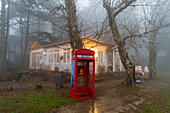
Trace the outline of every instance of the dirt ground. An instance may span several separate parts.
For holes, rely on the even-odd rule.
[[[63,106],[51,109],[51,113],[126,113],[124,112],[131,113],[169,113],[170,111],[170,75],[165,75],[167,76],[162,76],[158,77],[161,79],[146,81],[142,80],[142,84],[137,84],[136,86],[132,87],[127,87],[121,86],[119,85],[123,79],[112,79],[101,81],[95,83],[95,96],[96,98],[94,100],[76,101],[66,106]],[[26,81],[18,82],[13,84],[14,89],[13,93],[15,93],[16,89],[19,89],[21,93],[22,92],[27,88],[34,88],[34,87],[37,83],[41,83],[44,89],[42,90],[46,91],[50,88],[55,88],[55,77],[46,81],[42,80],[45,78],[37,78],[36,80],[30,81]],[[1,82],[0,85],[0,89],[3,89],[7,87],[10,87],[11,82]],[[68,83],[64,86],[66,90],[69,90],[69,83]]]
[[[163,78],[165,79],[161,79],[146,81],[141,81],[144,83],[140,84],[135,85],[137,86],[131,87],[127,87],[119,86],[120,81],[110,80],[105,81],[98,83],[96,83],[96,89],[95,94],[96,92],[96,98],[95,100],[91,100],[81,101],[80,102],[58,108],[53,109],[51,112],[64,113],[126,113],[124,112],[131,113],[138,113],[136,112],[146,113],[150,112],[155,113],[160,113],[164,112],[165,113],[169,113],[170,109],[169,103],[163,106],[166,107],[162,109],[162,105],[161,107],[160,105],[161,109],[156,109],[160,107],[154,105],[154,103],[161,104],[161,102],[165,101],[169,101],[170,103],[170,92],[166,91],[166,96],[167,96],[166,100],[161,99],[160,96],[158,96],[162,94],[161,90],[163,89],[170,89],[170,79],[168,78],[169,79]],[[149,104],[151,108],[146,108]],[[156,99],[160,98],[160,102]],[[158,92],[160,93],[158,95],[157,91]],[[155,100],[153,102],[152,98],[153,99]]]

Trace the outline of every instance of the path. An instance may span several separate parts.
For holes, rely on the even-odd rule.
[[[115,113],[120,110],[122,108],[118,107],[122,105],[121,101],[122,102],[120,98],[119,99],[116,93],[114,92],[117,92],[113,89],[111,89],[109,87],[117,86],[122,80],[110,79],[112,80],[106,80],[101,82],[97,82],[95,86],[97,87],[108,88],[109,88],[109,89],[107,89],[104,96],[101,96],[97,98],[94,100],[88,100],[79,102],[72,105],[64,106],[58,109],[59,108],[52,110],[52,113],[54,112],[65,113],[101,113],[105,112],[110,113],[114,113],[113,111],[115,111]]]
[[[63,106],[59,108],[56,108],[51,111],[53,113],[120,113],[131,112],[135,112],[138,110],[138,106],[147,101],[144,96],[147,92],[155,92],[160,89],[162,83],[159,82],[155,84],[155,83],[152,85],[148,85],[151,83],[147,81],[148,82],[133,88],[121,87],[117,85],[123,80],[116,80],[112,79],[114,80],[107,80],[102,82],[96,83],[96,87],[99,88],[101,88],[100,87],[104,89],[106,88],[104,95],[100,96],[93,100],[80,101],[80,102],[72,104],[73,105]],[[120,92],[125,94],[121,94],[121,96],[120,97]],[[119,89],[120,91],[119,93],[117,92]],[[145,88],[140,88],[140,87],[144,87]],[[103,92],[102,90],[101,93]],[[147,96],[146,94],[145,96]]]

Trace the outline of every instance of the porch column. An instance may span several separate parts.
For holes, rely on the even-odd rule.
[[[30,58],[29,63],[29,67],[32,68],[32,50],[30,50]]]
[[[113,50],[113,71],[114,73],[116,71],[115,66],[115,62],[116,64],[115,59],[116,55],[115,54],[115,50]]]
[[[108,60],[108,52],[105,50],[103,50],[103,60],[105,67],[105,72],[108,72],[108,62],[107,64]]]

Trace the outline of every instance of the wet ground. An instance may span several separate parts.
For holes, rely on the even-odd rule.
[[[96,99],[92,100],[81,101],[67,106],[63,106],[59,108],[55,108],[50,112],[62,113],[126,113],[124,112],[131,113],[136,113],[138,110],[138,105],[139,107],[142,103],[147,101],[145,97],[150,98],[153,96],[151,95],[147,95],[148,92],[155,92],[161,88],[162,87],[164,87],[170,85],[170,84],[164,83],[163,83],[160,81],[153,83],[152,85],[148,84],[150,82],[148,81],[143,81],[143,84],[140,85],[140,84],[133,88],[129,88],[118,86],[119,84],[122,80],[108,80],[102,82],[96,83],[96,89],[100,88],[103,89],[107,89],[105,90],[101,90],[101,93],[105,92],[104,93],[104,94],[100,96],[97,96]]]
[[[94,99],[96,100],[88,100],[79,102],[72,105],[62,107],[58,109],[54,109],[53,112],[70,113],[94,113],[94,112],[98,113],[102,113],[108,111],[112,111],[116,109],[120,109],[117,107],[122,104],[121,103],[120,98],[117,97],[117,95],[113,89],[109,89],[109,88],[114,86],[118,86],[122,79],[109,79],[111,80],[106,80],[98,82],[96,82],[95,87],[101,89],[107,89],[103,96],[100,96],[101,97]],[[12,87],[11,86],[14,88],[34,88],[36,83],[37,82],[31,83],[20,82],[18,83],[9,82],[5,82],[0,84],[0,89]],[[54,87],[56,86],[55,82],[44,82],[40,84],[44,87],[48,86],[49,87]],[[65,87],[69,87],[69,83],[65,84]],[[117,105],[113,107],[112,105]],[[100,95],[100,91],[99,90],[99,95]]]
[[[64,106],[58,109],[55,109],[51,112],[68,113],[105,113],[103,112],[111,113],[115,113],[112,111],[119,111],[119,105],[120,107],[122,103],[121,102],[121,98],[118,98],[117,94],[115,93],[116,91],[110,87],[116,86],[123,80],[119,80],[111,79],[113,80],[108,80],[101,82],[97,82],[96,84],[96,88],[98,88],[107,89],[103,96],[101,96],[93,100],[87,100],[76,103],[72,105]]]
[[[20,84],[15,84],[11,85],[9,82],[8,84],[4,84],[2,85],[1,83],[0,88],[0,89],[12,87],[11,86],[14,88],[34,88],[36,83],[32,83]],[[55,87],[55,83],[44,83],[46,84],[42,84],[42,87]]]
[[[54,108],[51,112],[58,113],[126,113],[124,112],[131,113],[136,113],[138,110],[138,106],[139,106],[145,102],[147,102],[146,98],[144,97],[146,96],[151,99],[152,95],[145,95],[146,93],[151,92],[157,92],[158,89],[162,87],[170,86],[170,83],[168,82],[165,83],[164,81],[143,81],[143,83],[138,85],[134,87],[128,87],[130,88],[119,86],[120,82],[121,84],[122,79],[109,79],[111,80],[107,80],[98,82],[95,83],[95,92],[96,98],[93,100],[87,100],[83,101],[75,102],[67,106],[63,106],[58,108]],[[36,83],[24,83],[22,84],[13,84],[13,87],[16,88],[29,88],[34,87]],[[42,83],[43,88],[44,87],[47,86],[51,87],[55,87],[55,82],[46,82]],[[3,88],[10,87],[11,82],[7,83],[9,84],[3,83],[0,84],[0,88]],[[69,84],[65,84],[65,87],[69,87]],[[150,82],[153,82],[153,84],[150,84]]]
[[[35,82],[36,81],[32,82],[23,81],[19,82],[12,82],[14,81],[10,82],[11,81],[7,82],[1,82],[0,85],[0,89],[12,87],[11,86],[14,88],[31,88],[36,87],[34,86],[38,83],[42,85],[42,87],[56,87],[56,85],[55,81],[51,82],[46,81],[48,82],[37,81]],[[100,86],[104,87],[108,87],[114,85],[118,85],[122,79],[118,80],[116,78],[116,80],[114,79],[110,79],[112,80],[103,80],[105,81],[96,82],[95,87],[102,87]],[[65,87],[69,87],[70,85],[69,83],[65,83],[64,85]]]
[[[53,112],[68,113],[112,113],[116,112],[115,113],[119,111],[120,109],[119,105],[120,106],[122,105],[121,100],[121,99],[117,97],[116,93],[112,90],[107,90],[107,94],[104,96],[100,97],[95,100],[90,100],[77,103],[73,105],[71,105],[64,107],[59,108],[61,109],[53,110]]]

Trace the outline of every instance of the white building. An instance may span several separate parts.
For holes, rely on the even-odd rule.
[[[71,65],[72,51],[70,43],[70,40],[65,40],[60,42],[54,43],[44,43],[35,41],[31,46],[30,49],[30,68],[34,69],[38,69],[42,68],[44,70],[54,70],[58,68],[60,72],[61,71],[71,71]],[[90,49],[94,51],[95,51],[95,72],[98,73],[102,71],[102,70],[106,72],[124,71],[124,69],[120,60],[116,47],[117,46],[111,43],[102,42],[94,39],[88,38],[82,38],[83,44],[84,44],[83,48]]]

